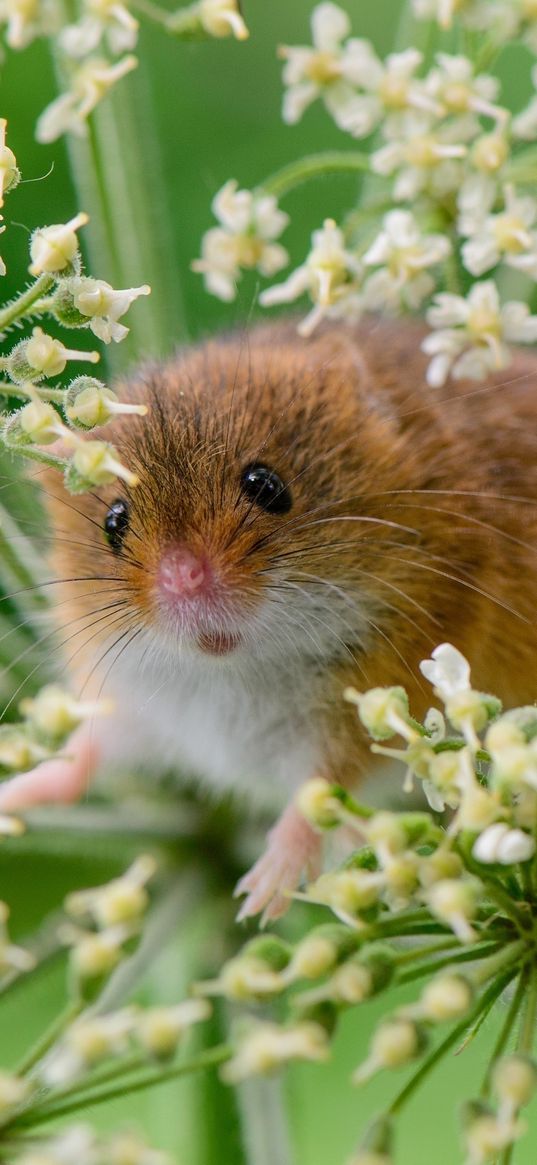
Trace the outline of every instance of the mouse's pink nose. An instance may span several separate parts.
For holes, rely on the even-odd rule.
[[[186,546],[177,545],[168,549],[163,556],[159,567],[158,578],[160,589],[170,597],[190,599],[200,595],[205,592],[212,579],[212,573],[208,563],[196,555]]]

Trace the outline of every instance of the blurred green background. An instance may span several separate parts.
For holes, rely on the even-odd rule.
[[[144,24],[139,43],[140,70],[123,84],[120,102],[133,103],[142,164],[133,181],[132,198],[141,197],[147,209],[147,227],[156,239],[152,262],[170,293],[164,299],[160,355],[184,340],[255,317],[256,277],[244,277],[236,304],[225,305],[205,294],[201,278],[190,273],[189,264],[199,252],[201,234],[212,224],[211,197],[230,176],[249,188],[299,154],[349,146],[319,104],[312,108],[298,127],[284,127],[280,117],[281,86],[276,44],[309,42],[310,0],[244,0],[244,13],[252,35],[245,45],[229,41],[183,45]],[[283,1084],[294,1146],[290,1150],[280,1141],[272,1106],[274,1091],[249,1087],[248,1104],[260,1107],[260,1143],[251,1148],[250,1165],[339,1165],[350,1153],[364,1124],[402,1082],[385,1076],[358,1093],[348,1084],[349,1071],[361,1058],[384,1001],[343,1022],[331,1069],[306,1067],[291,1071]],[[8,229],[0,242],[8,265],[7,296],[26,278],[28,232],[36,226],[65,220],[85,206],[74,192],[64,142],[45,147],[35,144],[33,130],[38,113],[55,96],[53,66],[43,44],[35,44],[22,54],[8,53],[3,69],[2,115],[9,119],[9,143],[15,151],[25,180],[4,207]],[[174,1084],[95,1111],[95,1122],[108,1129],[127,1119],[141,1123],[153,1143],[172,1150],[179,1165],[242,1165],[236,1120],[225,1089],[215,1079]],[[117,838],[102,837],[96,834],[66,843],[59,834],[0,847],[0,896],[11,904],[14,934],[24,935],[75,886],[102,881],[119,870]],[[477,1090],[498,1022],[494,1014],[474,1047],[441,1068],[409,1108],[402,1121],[398,1161],[406,1165],[453,1165],[459,1158],[456,1112],[459,1100]],[[184,890],[171,945],[146,977],[143,998],[178,999],[189,973],[215,972],[222,950],[218,864],[209,885],[196,888],[193,873],[185,873]],[[4,1064],[14,1064],[28,1042],[56,1012],[62,1000],[64,968],[58,959],[0,1004],[0,1046]],[[357,181],[351,176],[304,186],[284,202],[293,222],[283,238],[295,266],[305,253],[311,231],[328,215],[337,219],[356,201]],[[381,53],[393,46],[401,4],[394,0],[347,0],[355,34],[371,38]],[[519,55],[507,48],[500,65],[506,99],[517,107],[529,93],[529,68],[518,69]],[[131,285],[154,279],[153,272],[128,266],[130,244],[127,227],[117,239]],[[144,300],[131,313],[138,334],[135,356],[150,354],[144,339]],[[161,166],[172,233],[162,238],[163,207],[154,176]],[[536,1158],[529,1138],[516,1159],[528,1165]],[[229,942],[237,945],[243,935],[231,928]],[[307,916],[298,909],[292,926],[300,926]],[[110,271],[92,268],[93,276],[108,277]]]

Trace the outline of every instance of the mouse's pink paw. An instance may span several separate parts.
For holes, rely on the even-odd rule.
[[[261,857],[239,882],[235,890],[235,896],[248,895],[238,913],[237,922],[263,912],[262,923],[279,918],[290,906],[290,895],[299,884],[305,870],[313,878],[318,872],[322,840],[321,836],[315,832],[294,805],[289,805],[268,835],[267,848]]]
[[[33,769],[5,781],[0,787],[0,813],[24,810],[33,806],[54,803],[69,803],[80,799],[86,791],[95,771],[97,758],[96,747],[90,743],[88,733],[83,728],[75,732],[65,747],[67,755],[63,758],[57,758],[41,763]]]

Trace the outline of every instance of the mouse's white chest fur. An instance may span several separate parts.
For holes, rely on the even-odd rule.
[[[216,790],[231,788],[267,805],[287,802],[295,789],[319,769],[321,751],[307,687],[295,674],[272,669],[267,673],[217,660],[198,659],[194,655],[143,660],[143,651],[133,650],[120,659],[109,688],[117,709],[109,721],[102,720],[104,761],[162,772],[171,770],[200,779]]]

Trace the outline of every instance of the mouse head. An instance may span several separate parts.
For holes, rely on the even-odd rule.
[[[149,632],[158,643],[201,656],[231,660],[307,657],[332,658],[365,640],[370,614],[376,610],[375,553],[405,533],[385,515],[385,491],[393,489],[401,475],[400,437],[395,421],[376,402],[376,393],[357,345],[338,331],[305,344],[291,326],[276,326],[205,343],[164,364],[148,366],[124,387],[126,397],[148,403],[148,416],[116,420],[102,435],[114,442],[124,463],[139,476],[139,485],[130,489],[120,483],[72,498],[50,474],[46,482],[55,538],[54,564],[62,596],[86,622],[80,640]]]

